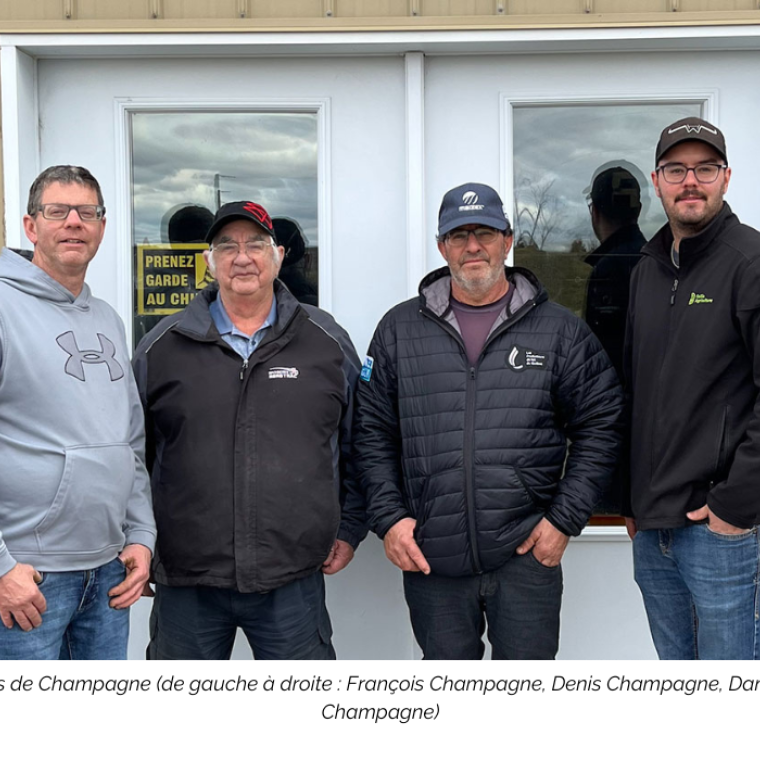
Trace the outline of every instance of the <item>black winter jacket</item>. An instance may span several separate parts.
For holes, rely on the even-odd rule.
[[[618,455],[622,396],[613,367],[587,324],[562,307],[548,301],[546,292],[528,270],[507,268],[507,276],[514,290],[509,313],[500,315],[475,367],[470,367],[450,304],[450,276],[446,267],[429,274],[420,285],[420,296],[397,306],[382,319],[374,335],[365,369],[357,388],[357,408],[354,434],[357,465],[366,496],[370,526],[380,537],[405,516],[417,519],[415,538],[434,573],[450,576],[471,575],[500,568],[543,516],[567,536],[579,534],[610,479]]]
[[[356,547],[366,534],[363,503],[350,471],[350,427],[359,361],[348,336],[330,315],[314,307],[301,305],[276,281],[277,321],[246,363],[219,335],[209,311],[209,303],[218,296],[216,283],[202,291],[185,310],[162,321],[139,344],[133,364],[146,414],[147,454],[159,537],[153,565],[154,580],[172,586],[201,585],[236,589],[242,592],[264,592],[319,570],[337,536]]]
[[[691,524],[685,514],[707,504],[718,517],[738,527],[750,528],[760,522],[760,283],[760,232],[740,223],[727,204],[711,224],[697,236],[683,239],[679,247],[680,270],[671,263],[672,232],[667,225],[643,248],[644,257],[633,273],[626,342],[626,374],[632,397],[630,511],[640,529],[667,529]]]

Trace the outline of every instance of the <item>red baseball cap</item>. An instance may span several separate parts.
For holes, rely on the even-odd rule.
[[[238,219],[244,219],[253,222],[264,229],[276,241],[276,237],[271,217],[264,207],[252,201],[238,201],[224,204],[217,211],[212,224],[206,236],[206,241],[210,244],[221,228],[227,224]]]

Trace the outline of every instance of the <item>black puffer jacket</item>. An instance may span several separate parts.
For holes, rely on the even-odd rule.
[[[619,451],[622,396],[613,367],[587,324],[551,301],[532,273],[524,269],[506,269],[514,291],[509,314],[500,315],[475,367],[469,367],[460,333],[449,306],[450,278],[446,267],[429,274],[420,285],[420,296],[397,306],[382,319],[370,345],[371,375],[367,364],[358,385],[354,444],[361,481],[366,493],[370,526],[381,538],[399,520],[409,516],[417,519],[416,538],[434,573],[450,576],[468,575],[500,568],[543,516],[566,535],[578,535],[610,479]],[[568,439],[572,442],[565,466]]]

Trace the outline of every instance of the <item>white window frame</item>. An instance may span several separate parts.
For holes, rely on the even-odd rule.
[[[131,255],[119,258],[117,274],[117,310],[124,320],[130,345],[133,333],[134,312],[133,231],[133,211],[132,198],[133,178],[131,168],[132,144],[131,115],[137,113],[309,113],[317,116],[317,214],[319,237],[319,263],[318,280],[320,308],[331,310],[333,297],[332,286],[332,242],[330,189],[330,98],[308,99],[245,99],[235,100],[140,98],[115,98],[114,107],[117,164],[115,174],[117,191],[114,201],[117,250],[129,250]]]

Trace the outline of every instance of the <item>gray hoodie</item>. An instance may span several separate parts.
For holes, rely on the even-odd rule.
[[[92,296],[86,284],[77,298],[33,263],[7,248],[0,253],[0,576],[10,571],[17,561],[30,564],[42,572],[92,569],[113,560],[126,544],[142,544],[153,550],[155,533],[148,476],[144,464],[143,412],[132,374],[122,321],[108,304]]]

